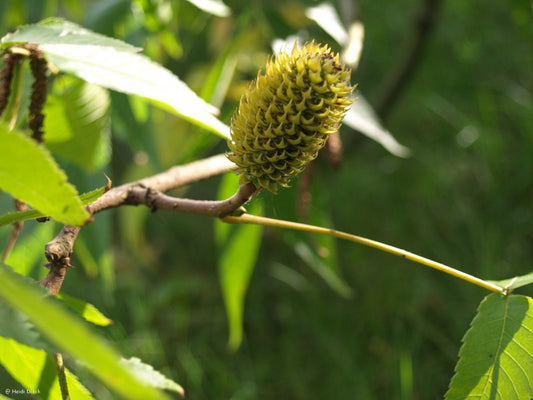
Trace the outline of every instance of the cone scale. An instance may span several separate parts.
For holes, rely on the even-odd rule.
[[[353,101],[351,97],[353,88],[350,84],[350,70],[339,62],[339,55],[331,52],[330,48],[310,42],[299,49],[296,44],[291,53],[282,52],[268,62],[264,75],[260,71],[256,79],[252,82],[243,96],[231,122],[231,140],[227,142],[231,152],[226,156],[237,165],[241,184],[252,183],[258,188],[263,187],[275,193],[279,185],[288,186],[290,178],[302,172],[306,165],[317,157],[319,150],[323,148],[329,135],[337,131],[346,112]]]

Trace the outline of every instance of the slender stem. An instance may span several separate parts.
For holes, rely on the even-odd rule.
[[[303,231],[328,235],[361,244],[378,249],[441,271],[491,291],[502,293],[506,293],[505,289],[491,283],[455,269],[443,264],[401,249],[370,239],[354,235],[331,229],[305,224],[256,216],[248,214],[244,214],[240,216],[226,216],[221,220],[228,223],[238,223],[255,224]]]
[[[1,262],[5,263],[14,246],[17,239],[22,229],[24,222],[22,221],[18,221],[13,224],[13,228],[8,242],[4,251],[2,255]],[[23,211],[27,209],[27,205],[23,202],[17,199],[15,201],[15,211]]]
[[[62,396],[62,400],[70,400],[70,396],[69,394],[67,380],[63,360],[61,353],[53,353],[54,361],[56,366],[61,393]]]

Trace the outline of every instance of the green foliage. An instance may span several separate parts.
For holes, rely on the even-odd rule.
[[[483,300],[469,330],[463,340],[463,345],[459,354],[460,358],[456,368],[456,373],[451,382],[449,392],[445,395],[446,400],[459,399],[528,399],[533,396],[533,299],[523,296],[505,296],[493,294]]]
[[[45,140],[48,148],[55,154],[72,161],[88,171],[92,171],[108,164],[111,154],[109,109],[110,101],[108,92],[99,86],[74,79],[70,76],[54,81],[53,92],[48,97],[43,112],[46,116],[44,123],[44,129],[46,133]]]
[[[184,390],[180,385],[169,379],[159,372],[153,369],[153,367],[144,363],[138,358],[133,357],[128,360],[124,359],[120,362],[140,381],[149,386],[176,392],[184,396]]]
[[[504,287],[510,291],[512,291],[516,289],[533,283],[533,272],[523,275],[503,280],[497,281],[493,281],[494,284]]]
[[[9,394],[11,392],[14,398],[20,398],[20,393],[34,395],[44,399],[62,399],[56,372],[56,367],[51,356],[44,351],[23,345],[11,339],[0,337],[0,362],[6,369],[20,384],[24,386],[24,389],[7,388],[3,388],[4,393]],[[66,371],[66,378],[71,399],[89,400],[94,398],[90,393],[68,369]]]
[[[116,185],[154,174],[176,164],[228,150],[218,136],[227,137],[229,120],[244,89],[270,56],[272,43],[299,32],[302,42],[314,39],[343,54],[347,44],[349,24],[357,18],[365,25],[363,58],[351,78],[362,90],[340,129],[345,151],[341,169],[331,168],[322,153],[305,178],[314,182],[311,191],[299,178],[277,196],[262,191],[248,208],[253,212],[257,201],[266,216],[307,222],[376,238],[450,264],[531,296],[531,186],[533,171],[527,163],[533,153],[531,11],[525,2],[486,1],[481,17],[476,3],[448,2],[431,19],[437,23],[389,113],[376,116],[371,107],[379,103],[406,57],[419,26],[414,18],[418,4],[392,1],[337,2],[330,8],[337,18],[311,17],[316,1],[283,2],[215,1],[123,0],[94,2],[21,0],[0,3],[1,35],[14,31],[0,45],[4,52],[14,43],[41,43],[52,68],[45,112],[45,141],[64,172],[80,192],[101,186],[103,170]],[[268,229],[246,235],[239,228],[216,224],[214,238],[210,219],[123,207],[97,215],[94,222],[83,228],[75,244],[71,264],[84,267],[69,270],[62,292],[75,294],[84,310],[91,304],[115,322],[105,327],[92,327],[105,342],[119,345],[121,353],[148,361],[187,389],[190,398],[278,399],[344,399],[441,398],[449,384],[462,337],[482,291],[364,248],[313,236]],[[485,371],[500,371],[498,381],[507,389],[502,371],[512,372],[516,389],[524,375],[508,361],[511,355],[522,365],[531,358],[517,349],[532,322],[526,314],[500,354],[500,365],[469,350],[478,340],[516,328],[515,318],[499,318],[499,327],[472,336],[494,312],[500,316],[504,300],[517,318],[531,298],[489,296],[483,303],[467,337],[452,387],[466,393],[482,381],[494,389],[485,376],[462,385],[462,376],[469,377],[468,358],[478,358]],[[53,352],[57,347],[28,316],[0,300],[0,334],[16,346],[20,359],[30,359],[35,348],[43,382],[52,368],[43,351]],[[7,261],[17,272],[38,279],[45,274],[43,247],[59,230],[58,224],[28,221]],[[16,69],[9,106],[2,119],[21,131],[25,130],[32,79],[27,60]],[[115,389],[87,371],[72,353],[64,360],[97,399],[109,400],[118,397]],[[177,190],[174,195],[208,199],[216,195],[218,181],[213,179]],[[13,199],[1,193],[2,225],[46,215],[36,210],[7,214]],[[14,356],[0,368],[0,390],[23,374]],[[199,101],[189,88],[221,110],[219,122],[214,116],[215,109],[202,102],[187,118],[194,126],[177,118]],[[245,345],[235,352],[227,352],[227,327],[233,347],[246,331]],[[36,24],[41,18],[62,15],[90,29],[58,19]],[[9,226],[0,226],[1,248],[10,236]],[[234,237],[245,246],[246,260],[230,240]],[[373,142],[357,135],[352,128],[372,138]],[[338,28],[346,29],[344,40],[338,36]],[[218,237],[226,237],[225,246],[219,247]],[[228,262],[221,268],[222,254]]]
[[[19,276],[11,271],[7,266],[0,264],[0,276],[3,286],[0,297],[13,308],[25,314],[38,330],[60,349],[84,363],[92,372],[96,376],[116,392],[130,399],[165,399],[169,398],[160,392],[145,385],[137,380],[128,369],[121,364],[118,354],[110,345],[97,336],[78,320],[50,299],[45,298],[41,292],[32,287]]]
[[[64,303],[78,314],[87,321],[100,326],[107,326],[114,322],[108,318],[93,305],[82,300],[60,293],[57,297],[63,300]]]
[[[230,349],[235,350],[241,345],[243,333],[243,318],[245,298],[251,276],[257,259],[261,241],[262,226],[246,225],[231,226],[215,220],[215,235],[220,254],[218,261],[218,268],[223,296],[227,314],[229,335],[228,344]],[[222,199],[230,196],[238,186],[236,175],[226,174],[220,188],[218,197]],[[250,210],[255,215],[260,215],[263,208],[261,202],[255,202]]]
[[[37,209],[45,215],[48,215],[61,222],[74,225],[82,225],[87,222],[89,216],[78,196],[75,188],[67,182],[67,176],[58,166],[47,149],[20,132],[16,131],[9,132],[8,127],[0,123],[0,168],[0,188]]]
[[[171,72],[138,53],[139,49],[121,41],[96,34],[70,22],[52,18],[39,24],[26,26],[14,33],[4,36],[1,41],[4,48],[17,43],[38,44],[46,59],[60,71],[70,73],[89,82],[111,89],[144,97],[183,117],[224,137],[228,136],[228,128],[213,115],[217,110],[203,101]]]
[[[27,211],[22,211],[10,213],[0,216],[0,226],[10,224],[19,221],[24,221],[37,218],[44,217],[47,215],[36,210],[25,210]],[[83,205],[86,205],[92,203],[105,193],[106,189],[105,187],[101,187],[90,192],[82,194],[79,197]]]

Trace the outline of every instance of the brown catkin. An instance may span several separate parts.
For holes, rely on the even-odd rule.
[[[16,64],[22,59],[22,55],[18,54],[11,54],[9,53],[4,55],[4,65],[0,73],[0,117],[5,109],[8,103],[9,98],[11,91],[11,85],[13,76],[13,72]]]
[[[30,67],[34,78],[34,82],[32,86],[32,90],[30,108],[30,119],[29,126],[32,132],[32,136],[37,142],[42,142],[44,115],[42,111],[46,99],[47,89],[47,76],[46,78],[47,62],[43,57],[41,52],[36,46],[30,48],[31,52],[30,59]]]

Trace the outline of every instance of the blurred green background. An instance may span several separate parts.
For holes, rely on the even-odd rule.
[[[228,351],[225,310],[220,290],[212,219],[124,207],[97,215],[95,222],[83,229],[75,247],[73,263],[62,290],[93,303],[116,323],[100,332],[118,343],[123,356],[137,356],[183,385],[191,399],[441,399],[452,376],[462,338],[486,291],[416,264],[354,244],[320,240],[307,235],[266,229],[246,300],[243,345],[235,352]],[[450,265],[485,279],[501,279],[530,272],[533,258],[533,93],[533,32],[530,3],[523,1],[464,2],[341,0],[332,2],[347,26],[357,19],[365,25],[365,40],[360,64],[351,77],[368,101],[379,106],[417,36],[421,9],[434,5],[432,27],[404,85],[389,108],[380,110],[384,124],[399,141],[410,148],[413,156],[402,160],[345,125],[340,132],[345,147],[342,165],[336,170],[321,156],[313,166],[311,189],[312,199],[308,216],[303,218],[297,205],[303,186],[300,178],[278,195],[260,193],[266,216],[305,220],[383,241]],[[271,53],[271,41],[299,33],[340,50],[340,46],[304,13],[315,1],[226,0],[231,16],[214,16],[184,0],[86,1],[1,1],[0,6],[0,35],[50,16],[62,16],[93,30],[142,47],[148,56],[168,67],[198,93],[221,109],[221,119],[228,123],[247,81],[254,78]],[[108,174],[116,185],[159,172],[171,166],[228,150],[225,144],[215,136],[141,101],[111,92],[111,134],[102,147],[112,151],[86,170],[58,155],[58,159],[81,192],[106,184],[100,172]],[[45,273],[43,247],[61,227],[27,222],[13,257],[20,257],[36,279]],[[326,255],[324,263],[337,269],[352,295],[343,297],[315,272],[323,268],[309,252]],[[215,199],[219,176],[187,187],[188,198]],[[97,399],[113,398],[104,387],[83,376]],[[0,231],[1,243],[5,243],[9,231]],[[172,194],[186,195],[184,188]],[[519,292],[532,295],[531,288]]]

